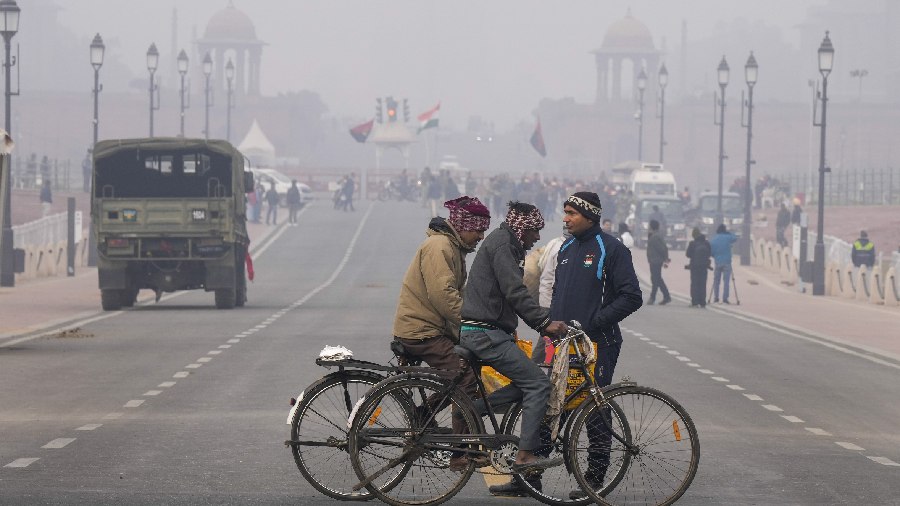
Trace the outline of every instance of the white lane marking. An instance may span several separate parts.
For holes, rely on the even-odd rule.
[[[713,380],[721,382],[728,382],[729,380],[727,378],[715,376],[710,378],[713,379]]]
[[[196,362],[203,363],[207,363],[211,361],[212,359],[212,357],[203,357],[196,359]]]
[[[119,418],[124,414],[122,413],[114,412],[104,415],[102,418],[106,420],[118,419]]]
[[[131,400],[126,403],[123,407],[129,408],[133,408],[138,407],[144,403],[146,401],[138,399],[140,400]]]
[[[701,366],[697,363],[694,363],[693,362],[686,364],[690,367],[699,367]]]
[[[640,337],[640,340],[645,341],[650,341],[650,339],[646,337]]]
[[[5,465],[4,467],[9,468],[23,468],[27,467],[31,464],[39,460],[39,458],[19,458]]]
[[[820,428],[818,428],[806,427],[805,429],[813,434],[821,436],[831,436],[832,434]]]
[[[781,415],[784,419],[792,423],[803,423],[805,422],[801,419],[795,416],[787,415]]]
[[[767,404],[769,405],[761,405],[766,409],[775,412],[781,412],[785,411],[781,408],[775,405]]]
[[[225,344],[218,346],[218,348],[223,349],[228,349],[232,347],[232,345],[228,344]]]
[[[677,351],[673,350],[668,350],[667,353],[675,356],[679,355],[681,354]]]
[[[855,444],[847,442],[835,442],[837,445],[848,450],[859,451],[864,451],[865,449]]]
[[[185,366],[185,368],[190,369],[195,369],[201,367],[202,367],[203,364],[197,363],[193,363]]]
[[[160,390],[149,390],[142,395],[147,396],[156,396],[163,392]]]
[[[663,349],[668,349],[668,346],[664,345],[663,345],[659,344],[661,345],[657,345],[658,348]]]
[[[58,449],[63,448],[77,439],[75,438],[58,438],[49,442],[40,448],[49,449]]]
[[[707,375],[715,374],[714,371],[707,369],[698,369],[698,373],[699,372],[703,374],[709,374]]]
[[[186,371],[180,371],[173,374],[173,378],[187,378],[190,373]]]
[[[656,346],[660,344],[654,341],[648,341],[648,344]]]
[[[165,381],[167,382],[160,383],[158,386],[158,387],[163,388],[169,388],[175,385],[177,383],[173,381]]]
[[[74,430],[85,431],[91,431],[96,429],[102,426],[102,424],[86,424]]]
[[[725,385],[730,389],[738,391],[742,391],[745,390],[744,388],[738,385],[731,384],[729,385]]]
[[[748,399],[754,401],[762,401],[763,399],[759,396],[755,394],[742,394]]]
[[[217,355],[222,353],[222,350],[212,350],[207,353],[207,354],[212,355]]]
[[[875,456],[867,456],[867,458],[877,463],[882,464],[888,466],[900,466],[900,464],[889,459],[890,458]]]
[[[228,343],[233,344],[240,342],[240,339],[234,338],[236,339],[230,339],[226,342]]]
[[[680,361],[685,362],[691,361],[691,359],[687,357],[682,355],[683,356],[679,356],[675,357]]]

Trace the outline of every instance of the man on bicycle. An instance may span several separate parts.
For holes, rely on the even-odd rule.
[[[592,192],[576,192],[564,202],[564,224],[573,237],[562,245],[557,257],[556,277],[551,304],[551,318],[564,321],[577,320],[582,324],[585,332],[598,348],[594,374],[596,384],[601,387],[608,386],[611,382],[621,347],[623,337],[618,324],[642,305],[642,295],[633,265],[630,250],[614,237],[602,231],[600,224],[601,204],[598,195]],[[609,461],[609,445],[611,436],[600,419],[588,425],[588,435],[592,449],[599,446],[600,450],[589,452],[588,471],[590,481],[599,488],[602,484]],[[587,496],[578,488],[570,493],[572,500]]]
[[[539,232],[545,225],[540,212],[534,205],[510,201],[506,221],[488,235],[478,252],[471,268],[471,275],[464,292],[460,344],[470,350],[480,359],[511,380],[512,384],[497,391],[490,398],[492,405],[499,405],[523,398],[523,413],[519,449],[513,469],[518,472],[542,469],[561,463],[554,459],[541,458],[533,453],[540,445],[540,423],[546,411],[550,390],[549,380],[537,365],[516,346],[514,333],[520,317],[532,328],[543,334],[565,333],[566,327],[562,321],[551,321],[549,309],[541,308],[530,295],[523,281],[525,252],[541,238]],[[476,409],[481,411],[484,402],[477,402]]]
[[[460,313],[462,306],[462,290],[466,280],[465,255],[474,250],[491,223],[489,211],[477,198],[461,197],[444,203],[450,211],[449,219],[438,217],[431,219],[426,233],[427,237],[418,249],[405,275],[401,288],[393,328],[393,337],[402,344],[407,355],[422,360],[431,367],[450,370],[459,370],[460,358],[452,349],[459,341]],[[474,397],[477,390],[474,374],[469,369],[460,386],[470,397]],[[454,423],[454,430],[458,433],[463,430]]]

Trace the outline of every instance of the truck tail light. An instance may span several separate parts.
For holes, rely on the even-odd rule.
[[[113,248],[121,248],[129,246],[129,240],[122,238],[107,238],[107,246]]]

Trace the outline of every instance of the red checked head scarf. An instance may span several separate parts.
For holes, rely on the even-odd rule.
[[[525,230],[541,230],[545,225],[544,219],[538,208],[527,204],[522,204],[516,203],[511,205],[506,218],[506,223],[514,232],[518,240],[522,242]],[[520,209],[527,206],[530,210],[526,211]]]
[[[445,202],[444,207],[448,208],[450,212],[450,216],[448,220],[456,231],[460,232],[465,231],[484,231],[488,229],[490,224],[490,214],[488,209],[482,204],[478,198],[464,196],[456,199]]]

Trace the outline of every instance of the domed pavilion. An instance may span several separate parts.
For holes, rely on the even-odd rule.
[[[636,81],[642,67],[648,75],[645,96],[655,97],[658,71],[662,52],[656,49],[649,29],[641,22],[633,17],[629,9],[625,17],[613,23],[606,32],[601,47],[591,52],[595,57],[597,72],[597,85],[596,104],[604,104],[631,101],[637,90]],[[622,92],[623,83],[630,88],[630,93],[624,96]]]
[[[228,6],[214,14],[207,24],[203,37],[197,40],[197,47],[201,60],[208,51],[213,61],[213,86],[219,89],[227,88],[225,68],[230,58],[234,66],[234,91],[236,95],[260,96],[260,66],[262,49],[265,43],[257,38],[255,27],[249,16],[234,6],[230,0]]]

